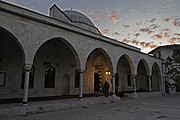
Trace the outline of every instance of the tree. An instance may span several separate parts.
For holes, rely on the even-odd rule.
[[[180,55],[176,54],[176,55],[169,56],[165,61],[164,63],[166,70],[167,70],[165,74],[169,76],[169,78],[175,81],[177,85],[178,84],[180,83]]]

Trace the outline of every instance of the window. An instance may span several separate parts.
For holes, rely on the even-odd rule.
[[[161,52],[159,50],[158,55],[159,59],[161,56]]]
[[[45,69],[45,86],[43,87],[48,88],[55,88],[55,68],[51,66],[47,67]]]
[[[33,89],[34,83],[34,67],[32,67],[30,72],[29,79],[29,89]],[[22,76],[21,85],[21,89],[24,89],[25,73],[26,72],[23,67],[22,72]]]
[[[173,54],[176,55],[180,56],[180,49],[173,49]]]
[[[156,57],[156,53],[152,54],[155,56],[153,57]]]
[[[80,80],[80,72],[79,71],[75,71],[75,88],[79,88]]]
[[[130,86],[131,86],[131,76],[128,72],[127,77],[127,85]]]

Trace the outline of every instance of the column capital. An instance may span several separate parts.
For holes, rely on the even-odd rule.
[[[79,73],[83,73],[84,71],[84,69],[78,69]]]
[[[114,76],[115,78],[115,74],[117,73],[111,73],[113,78]]]
[[[153,77],[151,76],[153,75],[148,75],[149,78]]]
[[[137,75],[136,74],[132,74],[132,77],[135,78],[136,78]]]
[[[32,65],[33,64],[26,64],[25,63],[24,68],[26,71],[31,71]]]

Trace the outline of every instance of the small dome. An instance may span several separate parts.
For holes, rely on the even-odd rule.
[[[85,15],[77,11],[71,10],[64,10],[66,11],[62,11],[74,22],[83,23],[91,26],[95,27],[95,26],[91,20]]]

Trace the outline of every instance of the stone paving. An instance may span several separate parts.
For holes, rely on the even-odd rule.
[[[104,103],[93,105],[88,105],[80,107],[70,109],[66,109],[55,111],[48,112],[30,113],[22,115],[1,117],[1,120],[180,120],[180,95],[161,95],[163,96],[158,96],[152,97],[133,99],[121,100],[120,102],[112,103]]]

